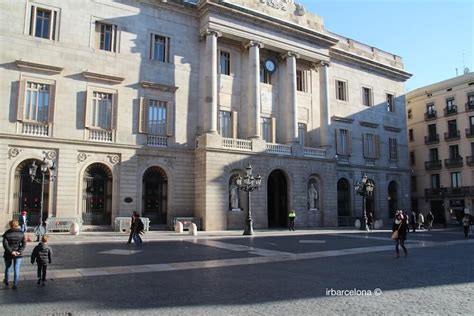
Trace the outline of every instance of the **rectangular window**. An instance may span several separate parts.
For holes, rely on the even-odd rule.
[[[169,61],[170,38],[168,37],[161,36],[156,34],[151,34],[151,46],[150,57],[152,60],[156,60],[162,62],[168,63]]]
[[[440,187],[440,178],[439,174],[431,174],[431,188],[434,189],[439,189]]]
[[[336,99],[338,100],[347,101],[346,88],[346,82],[338,80],[336,80]]]
[[[221,137],[230,138],[232,137],[232,127],[231,112],[227,111],[220,111],[219,114],[219,132],[221,136]]]
[[[456,120],[452,120],[448,121],[448,135],[451,137],[456,137],[457,135],[457,124]]]
[[[452,145],[450,146],[449,147],[449,158],[453,160],[459,159],[460,157],[459,150],[459,146],[457,145]]]
[[[416,192],[417,190],[417,185],[416,176],[411,176],[411,190],[412,192]]]
[[[437,130],[436,128],[436,124],[429,124],[428,127],[428,135],[430,140],[432,140],[436,139]]]
[[[410,165],[412,165],[412,166],[416,164],[415,152],[413,151],[411,151],[410,154]]]
[[[458,188],[462,187],[461,178],[461,173],[459,172],[452,172],[451,175],[451,187],[454,188]]]
[[[472,131],[474,128],[474,116],[470,116],[469,119],[469,127]]]
[[[472,109],[473,106],[474,108],[474,92],[470,92],[469,94],[468,92],[467,99],[467,103],[466,105],[468,109]]]
[[[389,159],[392,160],[396,160],[398,159],[397,150],[397,139],[395,138],[389,138]]]
[[[430,148],[429,153],[430,162],[431,161],[437,161],[439,160],[438,149],[439,148]]]
[[[26,85],[26,89],[23,119],[27,121],[39,122],[44,123],[48,122],[50,103],[50,99],[51,85],[27,81]]]
[[[58,11],[49,9],[41,8],[34,5],[31,8],[29,35],[36,37],[52,40],[57,40],[58,16]]]
[[[413,129],[409,129],[409,140],[410,142],[414,141],[414,133]]]
[[[336,152],[338,155],[349,156],[351,153],[351,135],[349,130],[345,129],[336,129]]]
[[[306,144],[306,135],[307,131],[306,124],[302,123],[298,123],[298,143],[299,141],[300,145],[305,146]]]
[[[364,157],[367,158],[378,158],[379,156],[379,152],[378,148],[379,144],[379,139],[378,135],[368,133],[364,133],[363,136],[363,141]]]
[[[301,70],[297,70],[296,73],[296,81],[297,91],[307,92],[306,83],[306,72]]]
[[[96,22],[97,47],[102,50],[113,52],[117,52],[117,25],[109,24],[100,22]]]
[[[412,118],[412,109],[408,109],[407,112],[407,118],[410,119]]]
[[[91,127],[110,130],[112,128],[113,94],[109,93],[105,93],[94,91],[92,97],[91,111],[92,113],[92,122]]]
[[[225,51],[220,51],[219,69],[219,73],[222,74],[226,75],[230,75],[231,72],[230,67],[230,53]]]
[[[148,133],[151,134],[164,136],[167,132],[167,109],[166,102],[157,100],[149,99],[148,104],[147,123]]]
[[[426,113],[429,115],[433,115],[437,112],[436,111],[434,103],[430,103],[426,105]]]
[[[271,118],[267,118],[263,117],[261,119],[261,125],[262,139],[269,143],[273,142],[272,141],[272,133]]]
[[[387,111],[390,112],[395,112],[394,95],[390,94],[386,94],[387,106]],[[409,116],[410,119],[411,117],[411,110],[408,110]]]
[[[364,87],[362,89],[362,104],[365,106],[372,106],[372,91],[370,88]]]
[[[271,74],[266,68],[263,63],[261,63],[260,68],[260,82],[262,83],[271,84]]]
[[[446,104],[447,112],[450,113],[456,112],[456,110],[455,99],[453,98],[449,98],[447,99],[446,100]]]

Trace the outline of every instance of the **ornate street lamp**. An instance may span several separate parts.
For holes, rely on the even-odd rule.
[[[367,230],[367,218],[366,201],[367,197],[371,197],[373,193],[374,189],[374,184],[370,181],[368,181],[368,178],[366,174],[364,174],[360,182],[358,182],[354,185],[356,193],[357,193],[362,196],[363,200],[363,217],[361,221],[361,225],[360,229],[363,230]]]
[[[40,212],[40,220],[39,225],[35,227],[34,231],[38,239],[45,234],[45,229],[43,225],[43,221],[44,193],[44,184],[49,183],[54,181],[56,177],[55,172],[56,167],[55,165],[55,161],[47,161],[45,156],[40,165],[41,176],[38,176],[37,173],[38,165],[36,165],[36,159],[32,164],[29,169],[29,174],[32,182],[37,182],[35,183],[41,184]],[[46,176],[47,172],[49,175],[48,177]]]
[[[251,212],[250,192],[254,191],[256,189],[261,185],[262,177],[258,174],[255,178],[252,174],[252,167],[250,163],[246,169],[246,173],[243,178],[239,175],[236,180],[236,184],[238,188],[248,193],[248,214],[245,225],[245,229],[242,235],[254,235],[253,230]]]

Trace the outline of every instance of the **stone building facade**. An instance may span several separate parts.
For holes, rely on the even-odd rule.
[[[474,198],[474,73],[470,72],[463,75],[417,89],[408,93],[406,97],[407,103],[410,164],[412,169],[412,209],[422,211],[425,215],[430,210],[434,213],[436,223],[449,224],[462,219],[464,212],[472,214],[472,209]]]
[[[239,229],[243,227],[248,201],[245,192],[233,192],[236,176],[243,174],[250,163],[263,179],[260,189],[251,193],[254,228],[285,227],[288,209],[297,210],[296,225],[300,227],[332,226],[350,224],[362,214],[362,199],[354,193],[354,185],[365,173],[375,186],[375,194],[366,204],[376,218],[389,219],[395,208],[408,208],[410,199],[404,92],[404,81],[409,78],[400,57],[330,32],[324,28],[323,20],[291,0],[174,1],[144,0],[61,1],[57,0],[15,1],[1,0],[1,74],[0,101],[0,221],[4,224],[23,209],[30,211],[31,223],[39,222],[40,185],[31,182],[28,172],[33,161],[55,161],[56,180],[44,185],[44,217],[81,218],[87,225],[113,225],[116,217],[130,215],[132,209],[151,219],[151,223],[171,226],[174,218],[183,216],[199,218],[204,230]]]

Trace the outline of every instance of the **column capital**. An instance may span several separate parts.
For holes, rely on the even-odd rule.
[[[314,62],[314,67],[318,68],[323,67],[330,67],[331,65],[332,64],[328,61],[325,61],[321,60],[319,61],[315,63]]]
[[[222,36],[222,32],[218,31],[219,30],[210,29],[206,29],[205,34],[206,35],[212,35],[217,37],[221,37]]]
[[[300,55],[298,53],[289,51],[290,52],[287,52],[283,54],[281,54],[281,58],[284,59],[286,59],[290,57],[300,58]]]
[[[250,41],[246,44],[243,46],[247,49],[249,49],[251,47],[256,47],[260,49],[264,47],[263,43],[256,41],[250,40],[252,41]]]

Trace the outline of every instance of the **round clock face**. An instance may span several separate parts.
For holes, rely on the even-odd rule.
[[[265,62],[265,66],[266,70],[270,72],[270,73],[274,72],[276,68],[275,63],[271,60],[266,60]]]

